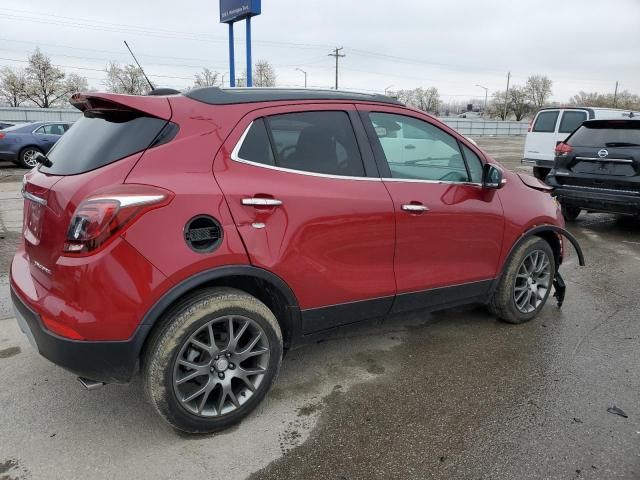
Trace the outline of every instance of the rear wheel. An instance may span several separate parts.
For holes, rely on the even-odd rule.
[[[544,306],[549,296],[556,270],[554,255],[550,245],[544,240],[538,237],[530,237],[521,243],[511,256],[500,280],[498,287],[489,304],[490,311],[503,321],[516,324],[527,322],[536,316]]]
[[[37,164],[35,158],[38,153],[42,153],[42,151],[35,147],[26,147],[21,151],[19,155],[17,164],[24,168],[34,168]]]
[[[575,221],[578,217],[582,210],[578,207],[571,206],[562,204],[561,206],[563,217],[564,217],[566,221],[571,222]]]
[[[153,336],[143,358],[143,380],[148,398],[159,414],[176,429],[191,433],[205,433],[218,431],[241,421],[261,402],[276,378],[282,359],[282,338],[279,326],[272,312],[261,302],[246,293],[231,288],[213,288],[200,291],[186,299],[170,312],[163,325]]]

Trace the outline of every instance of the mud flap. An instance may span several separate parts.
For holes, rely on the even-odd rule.
[[[566,290],[566,285],[561,275],[558,270],[553,281],[554,291],[554,298],[556,298],[558,308],[562,307],[565,298]]]

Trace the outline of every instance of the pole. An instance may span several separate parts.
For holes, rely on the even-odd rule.
[[[247,68],[247,87],[253,87],[252,69],[251,48],[251,17],[247,17],[246,22],[246,36]]]
[[[335,57],[335,89],[338,90],[338,82],[339,62],[339,58],[347,56],[344,54],[340,54],[339,52],[344,49],[342,48],[344,47],[336,47],[333,52],[327,55],[330,56]]]
[[[304,74],[304,88],[307,88],[307,72],[299,68],[296,68],[297,71],[299,71]]]
[[[233,21],[229,25],[229,49],[230,81],[230,87],[236,87],[235,69],[234,48],[234,36]]]
[[[618,85],[618,81],[616,81],[614,96],[613,103],[614,109],[617,105],[617,99]]]
[[[503,121],[504,120],[506,121],[507,118],[508,104],[509,84],[510,80],[510,72],[508,72],[507,79],[507,84],[505,96],[504,115]]]
[[[486,115],[487,104],[488,92],[488,88],[481,85],[476,84],[476,86],[481,88],[485,90],[485,99],[484,104],[483,115]]]

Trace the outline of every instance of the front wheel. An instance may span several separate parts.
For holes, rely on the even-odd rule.
[[[556,272],[555,258],[550,245],[544,240],[538,237],[529,237],[519,245],[511,256],[501,278],[497,289],[489,303],[489,307],[492,313],[505,322],[517,324],[527,322],[536,316],[544,306],[549,296]]]
[[[152,337],[144,355],[142,373],[147,397],[158,413],[175,428],[188,433],[207,433],[221,430],[241,421],[261,402],[276,378],[282,359],[283,345],[281,332],[275,316],[262,302],[244,292],[228,288],[212,288],[198,292],[184,300],[174,308],[164,320],[162,326]]]

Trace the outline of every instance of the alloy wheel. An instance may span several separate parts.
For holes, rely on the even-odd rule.
[[[527,255],[520,265],[516,277],[513,296],[516,307],[521,313],[530,313],[539,308],[546,298],[549,289],[551,284],[551,266],[550,261],[546,253],[541,250],[535,250]]]
[[[258,389],[264,378],[269,364],[270,348],[266,333],[257,322],[247,317],[236,315],[229,315],[210,320],[189,337],[183,345],[175,361],[173,372],[173,387],[178,400],[187,411],[195,415],[205,417],[218,417],[235,411],[250,399]]]
[[[24,152],[22,156],[24,163],[30,167],[34,167],[37,163],[35,159],[36,156],[39,152],[33,149],[29,149],[25,151]]]

